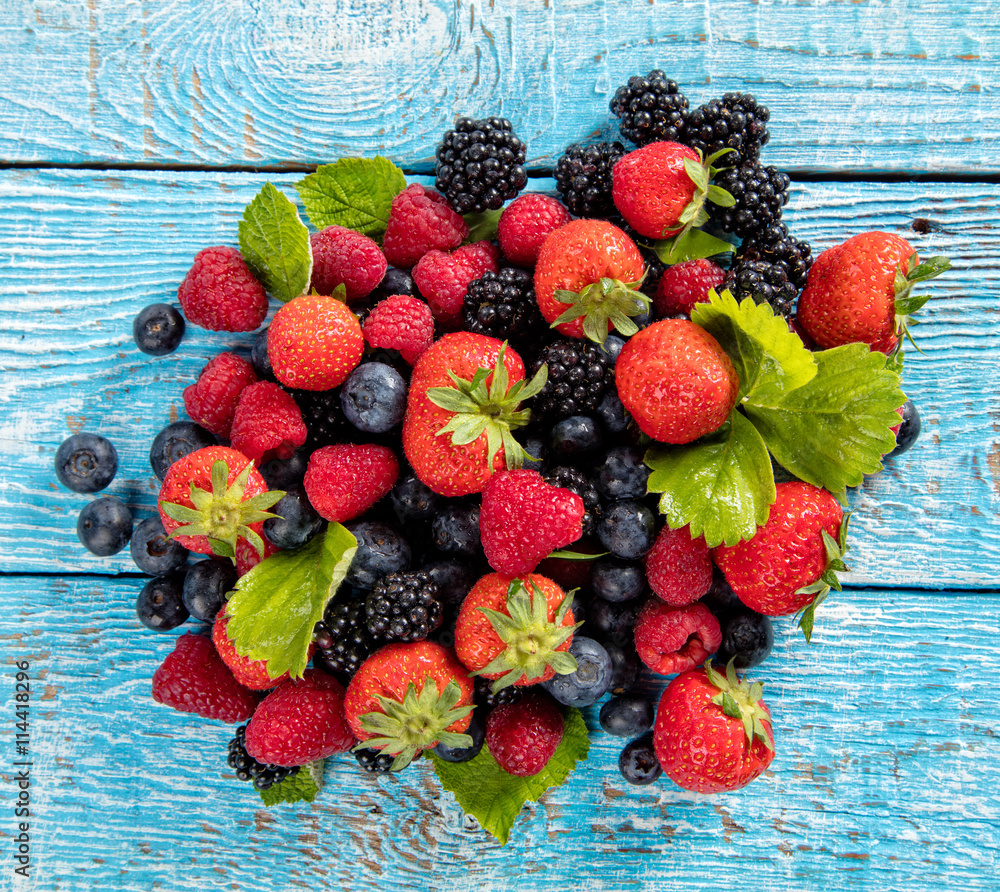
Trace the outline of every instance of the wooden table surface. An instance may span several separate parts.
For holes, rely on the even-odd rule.
[[[7,0],[0,9],[0,693],[6,708],[0,726],[0,889],[259,890],[309,889],[600,890],[1000,889],[1000,525],[1000,150],[1000,17],[994,4],[964,0],[634,0],[161,0]],[[633,789],[615,771],[619,742],[595,732],[589,761],[520,817],[505,848],[471,826],[425,764],[390,779],[362,777],[350,756],[333,759],[317,802],[265,809],[223,764],[231,728],[171,711],[150,700],[150,679],[178,633],[158,635],[141,628],[132,607],[143,582],[126,553],[102,560],[84,552],[75,535],[75,516],[87,499],[59,487],[52,471],[54,450],[72,431],[99,430],[118,445],[122,466],[110,489],[146,517],[157,491],[146,457],[154,432],[183,413],[180,391],[220,348],[248,349],[250,335],[215,335],[191,327],[180,351],[157,360],[137,352],[130,321],[146,303],[171,300],[196,250],[234,242],[240,211],[267,178],[289,193],[302,172],[342,156],[386,155],[416,178],[432,170],[434,146],[457,114],[507,116],[528,144],[533,189],[552,189],[551,166],[569,142],[616,135],[607,104],[615,86],[656,66],[678,81],[695,105],[733,89],[752,92],[770,107],[772,139],[762,158],[792,174],[789,226],[818,251],[868,228],[901,233],[923,254],[948,254],[956,268],[935,282],[916,334],[925,353],[908,355],[904,386],[922,412],[924,432],[917,445],[854,495],[850,584],[823,607],[811,647],[786,619],[777,623],[775,653],[757,670],[774,713],[779,752],[768,774],[740,793],[703,797],[662,783]],[[30,663],[30,879],[17,874],[14,661]]]

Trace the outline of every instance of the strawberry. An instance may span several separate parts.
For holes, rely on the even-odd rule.
[[[367,747],[394,756],[393,770],[402,769],[419,753],[440,743],[456,748],[469,747],[472,742],[471,737],[463,733],[469,726],[472,709],[473,682],[453,651],[430,641],[392,643],[378,650],[364,661],[349,684],[345,702],[347,720],[355,736]]]
[[[650,299],[638,289],[644,275],[644,262],[636,245],[621,229],[606,221],[581,219],[571,221],[548,235],[539,251],[534,278],[536,300],[544,318],[566,336],[579,338],[586,337],[602,344],[612,327],[627,337],[639,330],[632,318],[648,311]]]
[[[370,444],[335,444],[315,450],[310,457],[303,483],[309,501],[318,513],[328,521],[345,522],[363,514],[390,491],[399,477],[399,465],[394,453],[388,447]]]
[[[735,404],[739,387],[739,380],[733,364],[715,338],[703,329],[688,320],[661,320],[642,330],[625,344],[616,363],[615,373],[619,397],[642,431],[653,439],[670,444],[685,444],[716,430],[726,421]]]
[[[510,685],[525,686],[548,680],[556,674],[567,674],[576,670],[576,660],[567,652],[576,627],[571,607],[572,598],[551,580],[538,574],[527,574],[513,578],[496,573],[485,575],[476,583],[462,602],[455,628],[455,646],[459,659],[472,673],[494,680],[494,693]]]
[[[281,683],[259,705],[246,729],[245,742],[247,753],[259,762],[287,767],[303,765],[350,749],[356,741],[345,719],[345,689],[334,677],[315,669],[307,669],[301,679],[290,679]]]
[[[582,524],[585,508],[581,497],[567,489],[548,484],[537,471],[523,469],[514,471],[499,471],[492,476],[483,491],[480,518],[481,539],[487,560],[496,572],[511,576],[515,576],[533,571],[541,560],[554,550],[577,540],[582,534]]]
[[[520,468],[525,453],[510,432],[526,423],[530,412],[518,409],[519,403],[540,391],[547,377],[543,367],[529,383],[524,381],[524,365],[518,354],[494,338],[467,332],[446,334],[423,352],[413,369],[402,433],[404,453],[420,480],[435,492],[449,497],[481,492],[495,470]]]
[[[230,619],[225,614],[225,607],[222,607],[212,627],[212,640],[218,654],[240,684],[253,690],[267,690],[275,687],[289,678],[288,672],[277,678],[272,678],[267,671],[265,660],[253,660],[238,653],[234,643],[229,637],[226,630]]]
[[[263,522],[274,515],[266,511],[285,494],[279,491],[268,491],[266,483],[249,459],[241,453],[228,447],[210,446],[195,451],[180,459],[169,468],[159,492],[158,507],[164,530],[190,551],[234,558],[239,540],[246,540],[259,554],[263,554],[264,544],[261,535]]]
[[[526,693],[516,702],[496,707],[488,716],[486,728],[486,747],[496,760],[501,769],[512,775],[525,777],[537,774],[544,768],[562,740],[564,728],[564,720],[562,712],[554,700],[536,689]]]
[[[724,675],[707,665],[681,673],[667,686],[658,704],[653,735],[655,753],[665,774],[682,788],[700,793],[716,793],[739,789],[758,777],[771,763],[774,757],[774,739],[769,709],[761,699],[762,685],[739,679],[731,662]]]

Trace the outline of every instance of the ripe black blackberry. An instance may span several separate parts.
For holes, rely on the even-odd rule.
[[[510,120],[496,117],[478,120],[462,117],[456,121],[455,129],[447,131],[436,151],[435,188],[443,194],[457,213],[465,214],[499,208],[523,189],[527,182],[527,175],[523,166],[526,156],[526,144],[513,133]]]
[[[350,442],[350,437],[356,436],[356,430],[346,419],[343,413],[339,389],[323,391],[289,390],[298,406],[307,429],[307,438],[305,446],[308,450],[314,450],[323,446],[344,442]]]
[[[377,750],[369,748],[363,748],[352,751],[359,765],[369,774],[386,774],[390,772],[394,757],[388,754],[382,753]]]
[[[777,315],[789,317],[798,292],[781,266],[763,261],[741,260],[735,262],[727,274],[722,287],[728,289],[738,302],[749,296],[757,303],[768,303]]]
[[[613,114],[620,119],[619,130],[625,138],[640,146],[656,141],[667,141],[678,142],[685,129],[689,103],[675,82],[666,78],[664,72],[658,69],[650,71],[646,76],[632,76],[627,83],[617,89],[609,105]]]
[[[301,767],[287,767],[261,763],[257,761],[246,752],[245,739],[246,724],[237,728],[235,737],[229,740],[227,764],[234,769],[238,779],[242,781],[252,781],[255,788],[259,790],[265,790],[287,778],[298,773]]]
[[[587,536],[593,534],[602,512],[602,506],[600,497],[597,489],[593,482],[579,469],[566,466],[556,466],[542,473],[544,480],[551,485],[567,489],[579,496],[584,504],[585,512],[582,521],[582,535]]]
[[[805,287],[812,260],[812,253],[810,245],[797,239],[789,233],[787,226],[781,222],[777,222],[745,239],[737,250],[735,255],[737,260],[759,260],[777,264],[783,267],[789,279],[799,291]]]
[[[355,595],[342,598],[338,597],[326,607],[321,627],[317,629],[316,640],[317,649],[314,658],[321,666],[336,674],[353,676],[367,657],[375,648],[375,644],[366,628],[365,595]]]
[[[521,690],[513,685],[503,688],[494,694],[492,687],[494,680],[477,675],[474,679],[474,688],[473,699],[476,704],[488,708],[512,704],[518,702],[521,698]]]
[[[527,271],[514,267],[506,267],[496,272],[488,271],[468,285],[462,309],[466,330],[502,340],[508,340],[519,353],[535,354],[539,346],[539,333],[547,331],[547,325],[542,317],[536,300],[532,275]]]
[[[744,238],[749,237],[777,223],[780,219],[782,208],[788,201],[789,177],[773,166],[763,167],[757,161],[724,170],[714,178],[714,183],[731,194],[736,202],[731,208],[709,203],[709,210],[713,219],[722,230]]]
[[[380,643],[395,641],[416,641],[425,639],[442,623],[442,608],[438,596],[440,591],[428,573],[420,571],[390,573],[378,580],[365,602],[366,622],[369,634]]]
[[[719,166],[731,166],[756,161],[759,157],[761,149],[770,139],[766,124],[769,119],[769,109],[757,103],[754,95],[732,92],[726,94],[720,99],[714,99],[689,112],[683,136],[679,141],[702,152],[703,156],[707,157],[724,148],[731,148],[735,150],[722,156],[717,162]]]
[[[627,152],[622,142],[612,141],[585,146],[580,144],[570,145],[556,163],[554,171],[558,191],[564,203],[574,216],[586,218],[605,218],[615,212],[612,194],[612,167]]]
[[[588,340],[572,338],[557,338],[541,350],[531,368],[532,376],[544,362],[548,368],[548,376],[545,386],[533,399],[533,412],[536,418],[553,421],[574,415],[585,414],[597,408],[606,392],[614,387],[614,364],[610,357],[596,344]]]

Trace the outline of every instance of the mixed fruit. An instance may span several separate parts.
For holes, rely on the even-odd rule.
[[[626,782],[648,785],[662,776],[701,794],[738,789],[765,772],[775,755],[774,729],[760,684],[740,675],[764,662],[773,645],[772,617],[796,617],[808,639],[820,604],[846,568],[846,491],[916,440],[920,417],[900,388],[907,318],[927,300],[912,288],[949,267],[942,257],[921,263],[905,239],[884,231],[855,234],[817,256],[780,221],[790,178],[760,161],[769,112],[749,94],[731,93],[692,110],[676,84],[655,70],[618,88],[610,104],[624,141],[570,146],[555,165],[556,195],[527,191],[526,147],[505,119],[459,119],[437,148],[435,189],[411,182],[386,159],[347,159],[321,167],[296,186],[314,232],[288,198],[268,182],[246,209],[235,246],[201,250],[177,291],[180,308],[158,303],[139,312],[132,331],[139,349],[156,357],[176,350],[189,323],[213,331],[256,332],[245,353],[221,351],[182,394],[189,421],[172,422],[154,439],[149,460],[161,483],[157,515],[134,525],[130,510],[112,495],[97,499],[79,513],[79,538],[92,553],[109,556],[129,546],[138,568],[153,577],[137,597],[138,619],[164,633],[193,618],[212,627],[182,634],[152,679],[153,698],[169,707],[235,725],[228,764],[269,803],[314,799],[325,759],[350,752],[368,773],[399,772],[423,756],[466,810],[504,842],[523,802],[562,782],[588,748],[581,710],[593,707],[604,732],[628,740],[618,764]],[[98,434],[81,433],[56,452],[57,477],[75,492],[96,493],[112,482],[118,464],[114,446]],[[657,701],[651,680],[671,678]]]

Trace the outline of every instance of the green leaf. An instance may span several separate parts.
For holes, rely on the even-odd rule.
[[[862,483],[864,475],[876,473],[882,467],[881,458],[893,448],[895,440],[890,428],[900,420],[895,410],[905,402],[898,374],[886,368],[886,356],[862,344],[854,343],[812,354],[817,363],[817,374],[807,383],[789,392],[771,405],[760,405],[747,401],[744,408],[778,463],[798,478],[835,493]]]
[[[261,799],[265,805],[269,807],[280,803],[313,802],[322,786],[322,778],[325,760],[317,760],[304,766],[292,776],[288,777],[265,790],[258,790]]]
[[[406,188],[405,176],[402,171],[385,157],[368,158],[346,158],[321,167],[295,184],[310,220],[318,230],[333,225],[340,225],[370,236],[380,235],[385,230],[393,198]]]
[[[279,552],[261,562],[237,581],[236,590],[228,602],[227,613],[230,618],[227,631],[238,653],[253,659],[266,661],[268,674],[274,679],[288,672],[294,677],[301,677],[308,660],[308,652],[315,624],[322,618],[324,608],[343,581],[357,548],[355,537],[339,523],[329,523],[325,532],[298,549]]]
[[[478,820],[483,829],[490,833],[503,845],[507,843],[511,827],[526,801],[536,801],[551,787],[561,785],[574,768],[578,760],[585,759],[589,748],[586,725],[579,711],[571,708],[567,711],[562,740],[547,764],[538,774],[526,777],[513,776],[502,770],[485,746],[474,759],[464,763],[451,763],[431,754],[435,770],[444,788],[453,793],[459,805]]]
[[[727,208],[735,206],[736,202],[734,196],[726,190],[719,186],[713,184],[708,189],[708,200],[718,206]]]
[[[464,215],[464,219],[469,229],[469,234],[465,243],[472,243],[485,240],[492,240],[496,237],[499,219],[504,209],[500,208],[479,213],[472,213]]]
[[[266,182],[263,188],[244,210],[243,217],[238,226],[238,237],[241,254],[251,271],[269,293],[282,302],[287,302],[306,292],[311,278],[313,261],[308,229],[300,219],[295,205],[270,182]]]
[[[659,259],[667,265],[674,265],[683,261],[706,258],[733,251],[734,245],[696,228],[692,228],[683,231],[671,238],[654,242],[652,246]]]
[[[723,542],[730,546],[753,535],[759,525],[765,523],[776,495],[771,463],[764,441],[749,421],[739,411],[734,411],[720,430],[691,444],[673,447],[657,446],[647,451],[644,462],[653,470],[648,480],[648,491],[662,494],[658,507],[672,529],[690,525],[692,537],[703,535],[711,548]]]

